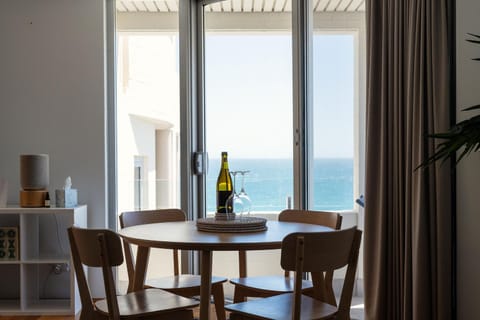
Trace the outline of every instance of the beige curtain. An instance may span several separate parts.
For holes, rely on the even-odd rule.
[[[364,254],[365,306],[367,319],[391,320],[400,319],[452,319],[452,206],[451,170],[449,165],[435,164],[425,170],[414,170],[434,149],[433,141],[425,136],[429,133],[444,131],[450,127],[450,64],[452,40],[449,36],[451,11],[448,0],[367,0],[367,104],[365,222]]]

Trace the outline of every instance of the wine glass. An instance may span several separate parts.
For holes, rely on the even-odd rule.
[[[240,172],[236,171],[230,171],[230,173],[233,177],[233,191],[226,201],[226,208],[232,208],[232,213],[239,213],[241,217],[244,209],[243,203],[236,191],[236,175]],[[228,217],[228,211],[227,213],[227,219]]]
[[[241,184],[241,189],[239,195],[238,195],[241,200],[243,204],[243,209],[249,216],[251,210],[252,202],[250,198],[246,192],[244,187],[245,175],[250,172],[248,170],[246,171],[239,171],[240,174],[242,179]]]

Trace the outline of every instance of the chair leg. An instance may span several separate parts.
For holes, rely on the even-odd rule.
[[[226,320],[226,315],[224,307],[225,302],[223,286],[223,283],[217,283],[219,284],[212,285],[212,290],[213,300],[217,317],[218,320]]]
[[[136,319],[149,320],[173,320],[171,319],[180,320],[194,320],[193,314],[193,310],[187,309],[183,310],[179,310],[162,314],[153,316],[143,316]]]
[[[98,313],[94,311],[90,310],[87,309],[89,308],[82,308],[80,312],[79,320],[108,320],[108,316],[105,316]]]
[[[235,286],[234,291],[234,297],[233,302],[236,303],[245,302],[246,300],[246,293],[244,289],[238,286]]]
[[[232,313],[231,312],[229,320],[230,319],[231,320],[255,320],[259,318],[248,317],[243,315],[241,315],[237,313]]]

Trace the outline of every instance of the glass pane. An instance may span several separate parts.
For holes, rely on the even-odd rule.
[[[178,187],[179,171],[179,159],[177,147],[179,132],[179,91],[178,58],[178,35],[155,33],[118,33],[118,85],[117,89],[118,165],[118,211],[179,207]]]
[[[179,152],[178,148],[179,132],[179,93],[178,40],[178,8],[174,5],[176,1],[143,1],[123,0],[117,2],[117,144],[118,214],[125,211],[180,207],[179,190]],[[173,274],[173,267],[171,251],[153,249],[150,255],[150,263],[158,267],[148,269],[147,278],[164,276]],[[124,264],[118,272],[119,285],[123,288],[128,278]],[[147,14],[150,19],[144,19]]]
[[[209,5],[205,7],[205,66],[206,144],[210,159],[207,180],[207,213],[212,214],[216,209],[216,182],[220,166],[220,156],[222,151],[228,151],[230,171],[248,171],[244,178],[244,187],[251,200],[251,213],[276,213],[285,208],[287,197],[293,197],[292,155],[292,48],[290,24],[291,16],[283,7],[271,12],[258,12],[251,8],[230,8],[230,1]],[[242,179],[238,174],[236,190],[240,194]]]
[[[314,197],[313,210],[352,210],[354,198],[353,196],[354,128],[354,35],[346,33],[326,33],[314,32],[313,41],[313,87],[314,91],[313,148],[314,163],[313,170],[313,193]]]

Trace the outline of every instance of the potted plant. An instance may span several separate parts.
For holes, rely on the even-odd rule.
[[[476,152],[480,150],[480,113],[456,124],[446,132],[440,133],[436,133],[429,135],[429,137],[443,140],[443,142],[439,143],[434,154],[425,160],[419,167],[425,167],[439,160],[443,162],[457,155],[457,151],[463,149],[456,160],[455,165],[462,159],[473,151]],[[476,44],[480,44],[480,35],[470,34],[469,35],[473,38],[466,41]],[[465,111],[480,110],[480,104],[461,110]],[[480,58],[475,58],[471,60],[480,61]]]

